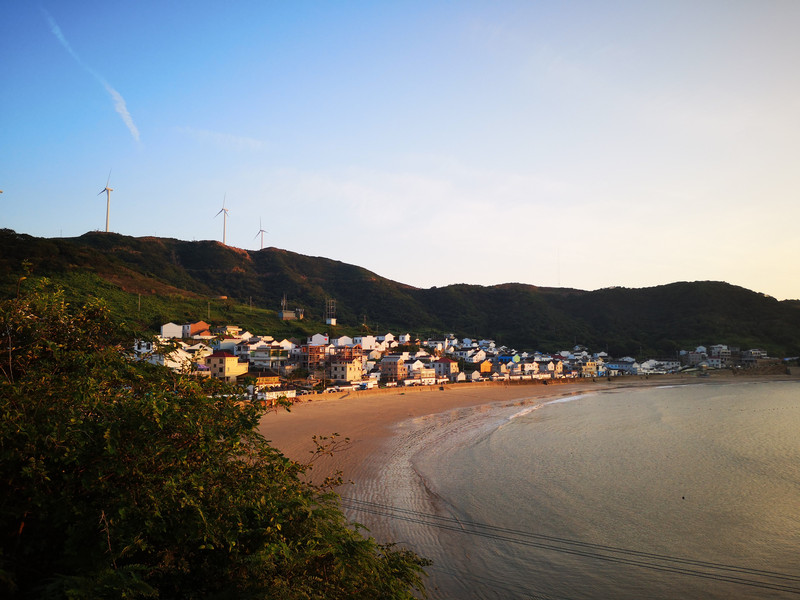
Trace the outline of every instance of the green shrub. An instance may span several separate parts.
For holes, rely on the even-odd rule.
[[[305,466],[289,460],[262,438],[255,428],[263,413],[251,405],[237,406],[229,390],[214,381],[200,381],[128,359],[104,304],[94,300],[73,312],[62,294],[44,281],[33,293],[0,304],[0,478],[0,596],[7,598],[273,598],[282,600],[320,598],[413,598],[422,593],[423,560],[409,551],[378,544],[344,519],[335,494],[304,481]]]

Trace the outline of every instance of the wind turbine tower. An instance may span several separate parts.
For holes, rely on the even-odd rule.
[[[267,231],[263,229],[261,222],[261,217],[259,221],[259,226],[260,228],[254,239],[260,235],[261,237],[261,250],[263,250],[264,246],[264,242],[263,238],[265,233],[269,233]]]
[[[225,208],[226,193],[223,200],[223,205],[221,209],[215,216],[215,217],[222,213],[223,215],[223,239],[222,241],[223,245],[227,245],[226,242],[226,224],[228,212],[229,209]]]
[[[111,169],[108,176],[106,186],[97,194],[100,195],[105,192],[107,195],[106,227],[104,231],[109,232],[109,227],[110,205],[110,193],[114,189],[109,187]]]

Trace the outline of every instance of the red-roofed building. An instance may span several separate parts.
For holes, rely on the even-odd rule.
[[[458,362],[448,357],[444,357],[436,360],[431,363],[435,371],[437,378],[449,378],[459,372]]]
[[[212,377],[225,380],[230,383],[236,383],[237,377],[247,373],[248,369],[248,362],[240,362],[238,358],[232,353],[225,351],[217,351],[205,358],[206,364],[209,368]]]
[[[187,323],[182,326],[183,330],[183,334],[182,337],[186,339],[208,332],[208,334],[211,335],[209,331],[209,324],[203,321],[199,321],[192,323]]]

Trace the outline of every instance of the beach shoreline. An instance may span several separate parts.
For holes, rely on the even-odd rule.
[[[312,480],[321,481],[326,476],[341,471],[346,482],[374,477],[379,456],[391,454],[391,443],[397,427],[405,421],[453,411],[508,403],[528,406],[561,397],[618,390],[672,385],[797,380],[798,376],[769,374],[757,375],[718,371],[704,377],[677,374],[560,380],[549,381],[546,385],[540,382],[491,382],[381,389],[303,396],[296,399],[290,410],[279,408],[264,415],[259,426],[259,432],[287,457],[301,463],[309,462],[316,447],[313,437],[338,435],[337,440],[349,442],[331,456],[321,456],[315,459],[312,470]]]
[[[342,496],[342,507],[349,521],[366,525],[369,534],[381,543],[398,543],[432,560],[427,588],[431,598],[472,598],[466,579],[453,573],[453,565],[470,565],[470,548],[459,533],[444,531],[434,524],[438,518],[457,522],[465,516],[436,492],[438,482],[427,480],[423,465],[430,452],[446,455],[462,446],[470,447],[515,417],[551,403],[575,398],[651,388],[675,387],[687,385],[720,385],[799,380],[797,376],[771,375],[733,375],[728,372],[702,377],[661,376],[587,379],[558,384],[461,384],[443,387],[396,388],[374,392],[309,396],[313,400],[296,403],[289,412],[282,409],[264,416],[259,430],[278,449],[292,460],[307,464],[315,447],[312,437],[339,434],[339,441],[349,437],[349,443],[336,452],[315,458],[310,474],[311,482],[320,483],[328,476],[341,473],[345,484],[335,489]],[[470,581],[481,577],[472,573]]]

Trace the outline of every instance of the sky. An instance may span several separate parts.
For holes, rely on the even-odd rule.
[[[125,235],[220,241],[249,250],[270,246],[356,264],[385,277],[418,287],[515,282],[591,290],[615,286],[640,288],[680,281],[721,280],[781,299],[800,298],[800,35],[800,3],[794,0],[472,1],[333,2],[242,0],[236,2],[83,0],[40,3],[6,0],[0,12],[0,227],[40,237],[73,237],[105,228],[107,179],[111,192],[110,230]]]

